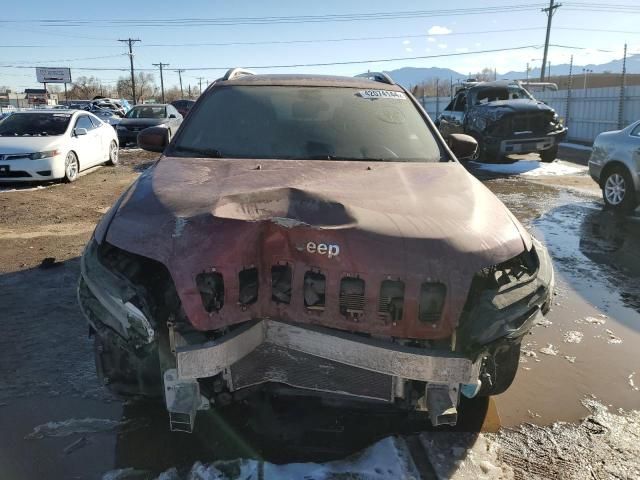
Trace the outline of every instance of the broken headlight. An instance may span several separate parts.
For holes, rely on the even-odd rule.
[[[526,333],[532,320],[548,300],[553,282],[553,271],[546,249],[536,240],[532,248],[509,260],[483,269],[474,276],[464,309],[460,319],[457,334],[459,349],[469,351],[476,351],[481,346],[503,337],[518,337]]]

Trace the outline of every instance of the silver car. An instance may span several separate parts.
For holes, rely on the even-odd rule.
[[[591,176],[601,187],[605,204],[614,209],[626,212],[632,212],[640,203],[640,121],[636,121],[622,130],[601,133],[595,140],[589,162],[589,171]]]

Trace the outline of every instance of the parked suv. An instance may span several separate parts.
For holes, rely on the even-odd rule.
[[[358,78],[294,75],[255,75],[236,68],[208,87],[168,146],[165,129],[152,126],[139,134],[140,147],[165,153],[122,196],[100,222],[83,255],[78,299],[95,339],[97,368],[106,385],[119,394],[164,396],[172,430],[192,431],[196,411],[237,401],[258,390],[275,395],[311,395],[337,402],[366,402],[369,406],[390,405],[409,411],[427,412],[434,425],[456,424],[459,396],[496,395],[509,387],[517,371],[521,339],[548,308],[555,278],[547,250],[524,229],[506,207],[456,160],[474,155],[476,142],[466,135],[450,135],[450,148],[415,99],[386,75],[370,73]]]
[[[445,138],[452,133],[465,133],[475,138],[478,143],[477,160],[491,162],[498,161],[511,154],[539,153],[542,162],[552,162],[557,156],[559,142],[566,136],[566,129],[553,109],[542,102],[538,101],[518,82],[497,81],[495,82],[467,82],[457,92],[452,100],[437,120],[439,129]]]
[[[600,186],[606,206],[624,212],[630,212],[636,209],[640,203],[640,121],[636,121],[623,130],[600,133],[595,140],[589,162],[589,171],[591,176]]]

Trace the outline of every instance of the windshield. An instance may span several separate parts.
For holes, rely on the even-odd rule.
[[[132,109],[127,113],[125,117],[128,118],[138,119],[145,118],[150,118],[157,119],[166,118],[166,108],[163,106],[137,106]]]
[[[0,124],[0,136],[51,136],[64,134],[69,124],[72,114],[70,113],[15,113],[4,119]]]
[[[491,102],[504,100],[527,99],[532,99],[531,95],[524,89],[518,86],[514,85],[513,86],[497,87],[490,87],[478,89],[475,92],[475,99],[474,104],[485,104]]]
[[[241,86],[219,88],[203,100],[198,109],[191,114],[187,125],[175,144],[174,151],[178,156],[210,156],[227,158],[359,160],[437,162],[442,160],[440,149],[427,124],[411,101],[401,92],[331,87]]]

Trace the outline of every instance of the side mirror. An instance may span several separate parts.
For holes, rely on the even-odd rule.
[[[168,118],[172,119],[176,119],[178,117],[174,114],[170,114]]]
[[[140,132],[137,137],[137,142],[139,147],[145,150],[155,152],[163,152],[168,143],[168,129],[164,127],[159,127],[148,127]]]
[[[478,148],[478,142],[472,137],[465,134],[451,134],[447,139],[448,145],[459,160],[469,160],[473,158]]]
[[[73,132],[75,136],[80,136],[87,135],[88,132],[87,129],[83,128],[75,128]]]

